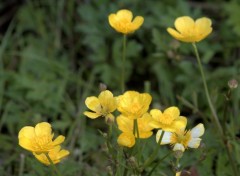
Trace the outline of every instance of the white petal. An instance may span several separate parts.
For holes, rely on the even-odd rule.
[[[163,136],[161,142],[162,145],[167,144],[171,143],[170,142],[171,137],[172,133],[171,132],[167,132],[165,131]],[[158,143],[159,140],[162,133],[162,130],[158,130],[157,134],[156,135],[156,142]]]
[[[200,144],[201,140],[200,138],[193,138],[189,141],[188,146],[188,147],[193,148],[198,148]]]
[[[176,143],[174,146],[173,151],[179,151],[179,150],[183,152],[185,151],[185,149],[183,145],[179,143]]]
[[[197,138],[203,135],[205,130],[204,127],[205,126],[201,123],[196,126],[191,130],[191,134],[192,138]]]

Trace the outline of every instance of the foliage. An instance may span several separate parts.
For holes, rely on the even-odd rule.
[[[190,119],[193,125],[203,121],[207,130],[203,138],[205,147],[199,151],[186,151],[182,161],[182,167],[186,169],[195,167],[200,175],[232,175],[232,171],[224,148],[219,146],[221,142],[214,129],[214,125],[210,122],[210,114],[205,97],[197,65],[191,46],[174,40],[166,33],[166,28],[173,25],[174,19],[179,16],[188,15],[196,18],[207,16],[212,19],[214,31],[209,38],[198,44],[199,49],[206,73],[212,99],[220,116],[220,122],[226,126],[225,131],[228,137],[228,144],[235,156],[235,161],[240,168],[239,143],[239,133],[240,127],[239,112],[240,97],[239,88],[233,91],[230,100],[226,100],[228,88],[227,81],[234,78],[240,81],[239,39],[240,33],[239,18],[239,2],[235,0],[227,1],[222,0],[214,2],[197,3],[199,1],[173,0],[154,0],[143,2],[139,0],[130,1],[124,0],[117,1],[103,0],[67,1],[61,0],[43,1],[29,0],[16,2],[11,6],[7,2],[0,1],[0,10],[3,14],[0,18],[0,139],[0,176],[18,175],[20,171],[20,164],[24,164],[23,176],[43,175],[50,174],[49,169],[39,163],[28,153],[22,150],[18,145],[17,134],[22,127],[28,125],[33,126],[37,123],[43,121],[51,122],[54,130],[66,136],[65,147],[72,153],[65,161],[57,166],[64,176],[82,175],[108,175],[105,167],[109,165],[104,150],[104,139],[97,130],[106,131],[106,125],[100,120],[93,121],[86,118],[83,114],[85,108],[84,101],[88,95],[97,95],[99,91],[98,87],[99,83],[105,83],[112,92],[119,93],[122,43],[121,35],[117,33],[109,26],[107,18],[109,14],[123,8],[131,9],[134,13],[143,16],[145,20],[141,30],[128,37],[126,69],[127,89],[132,90],[144,91],[144,85],[150,84],[150,91],[153,98],[154,107],[164,107],[176,105],[182,108],[182,112]],[[168,175],[172,174],[170,166],[172,159],[167,159],[155,170],[155,174]],[[150,153],[153,147],[149,146],[147,150],[143,152],[143,157]],[[223,117],[225,104],[227,110],[226,121]],[[163,153],[159,152],[159,158],[164,156],[165,148],[161,147]]]

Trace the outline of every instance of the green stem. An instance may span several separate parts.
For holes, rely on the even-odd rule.
[[[155,159],[158,153],[158,149],[159,150],[162,139],[165,132],[166,131],[162,131],[160,138],[157,144],[158,144],[153,152],[150,156],[145,162],[143,165],[143,170],[145,168],[152,163]]]
[[[138,126],[137,119],[134,119],[134,137],[136,133],[137,135],[136,143],[137,149],[137,161],[138,165],[140,161],[140,155],[139,146],[140,148],[139,140],[140,142],[139,138],[140,136]]]
[[[122,71],[121,76],[121,90],[123,94],[125,90],[125,69],[126,55],[126,48],[127,36],[125,33],[123,36],[123,43],[122,58],[122,68],[121,73]]]
[[[160,159],[155,165],[152,169],[147,176],[151,176],[154,171],[161,162],[162,161],[166,158],[171,154],[174,152],[172,151],[170,151],[170,152]]]
[[[218,129],[220,137],[221,136],[223,136],[223,132],[222,127],[219,121],[219,119],[216,112],[211,100],[209,93],[208,88],[206,81],[205,75],[203,71],[202,64],[200,59],[199,54],[197,47],[195,43],[192,43],[194,50],[197,60],[198,64],[201,74],[204,87],[206,97],[212,114],[212,117],[211,115],[212,120],[216,125]]]
[[[22,176],[23,175],[25,160],[25,155],[24,154],[20,154],[20,163],[19,172],[18,176]]]
[[[50,163],[50,166],[53,171],[55,171],[55,172],[57,176],[61,176],[60,172],[58,170],[53,162],[48,154],[49,153],[45,153],[45,155]],[[55,174],[52,175],[55,176]]]
[[[197,60],[201,74],[205,92],[209,106],[212,113],[211,119],[216,125],[220,136],[225,147],[227,151],[228,157],[232,167],[234,175],[237,176],[238,174],[238,170],[235,164],[233,157],[229,148],[227,144],[227,139],[224,134],[222,127],[219,121],[219,119],[216,112],[211,100],[210,97],[207,85],[205,76],[203,70],[199,54],[197,47],[195,43],[192,43]]]
[[[226,128],[227,122],[226,124],[227,120],[227,112],[229,103],[231,96],[231,89],[229,89],[227,93],[225,98],[226,98],[224,107],[223,116],[223,128],[224,136],[226,133]]]

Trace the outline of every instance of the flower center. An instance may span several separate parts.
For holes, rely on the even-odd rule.
[[[172,135],[170,141],[171,139],[171,144],[175,144],[178,143],[182,144],[186,149],[191,138],[191,134],[190,131],[186,131],[180,130],[182,131],[178,131]]]

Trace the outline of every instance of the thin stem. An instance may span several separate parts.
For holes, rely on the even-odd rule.
[[[174,152],[172,151],[170,151],[170,152],[160,159],[155,165],[152,169],[147,176],[151,176],[154,171],[161,162],[171,154]]]
[[[126,48],[127,36],[125,33],[123,36],[123,43],[122,58],[122,68],[121,73],[122,71],[121,76],[121,88],[122,94],[125,90],[125,68],[126,54]]]
[[[24,154],[20,154],[20,163],[19,172],[18,176],[22,176],[23,175],[25,160],[25,155]]]
[[[49,153],[45,153],[45,155],[50,163],[50,165],[53,171],[56,171],[54,172],[58,175],[56,176],[61,176],[60,172],[58,170],[53,162],[48,154]],[[54,174],[52,175],[54,176]]]
[[[154,161],[156,156],[157,156],[159,148],[160,148],[160,146],[163,136],[165,132],[166,131],[162,131],[160,138],[157,144],[158,144],[153,152],[150,156],[145,162],[143,165],[143,169],[147,167],[149,165]]]
[[[211,120],[215,123],[219,132],[219,134],[225,147],[226,148],[229,159],[230,162],[233,170],[234,175],[237,176],[238,174],[238,170],[235,164],[236,162],[234,160],[230,150],[227,143],[228,143],[228,141],[224,134],[222,127],[219,121],[219,119],[216,112],[211,100],[210,97],[207,85],[205,76],[203,70],[197,47],[195,43],[192,43],[197,60],[201,74],[203,83],[204,84],[204,88],[208,103],[213,116],[211,116],[212,118]]]
[[[140,160],[140,156],[139,147],[140,147],[139,142],[139,136],[140,138],[139,130],[138,126],[137,119],[134,119],[134,137],[136,133],[137,135],[137,139],[136,140],[137,146],[136,144],[137,148],[137,162],[139,165]]]
[[[203,71],[202,64],[200,59],[199,54],[197,47],[195,43],[192,43],[194,50],[197,60],[198,64],[201,74],[204,87],[206,97],[212,114],[212,121],[215,122],[216,125],[218,129],[219,133],[219,135],[223,136],[223,132],[222,127],[219,121],[219,119],[216,112],[211,100],[209,93],[208,88],[206,81],[205,75]]]

